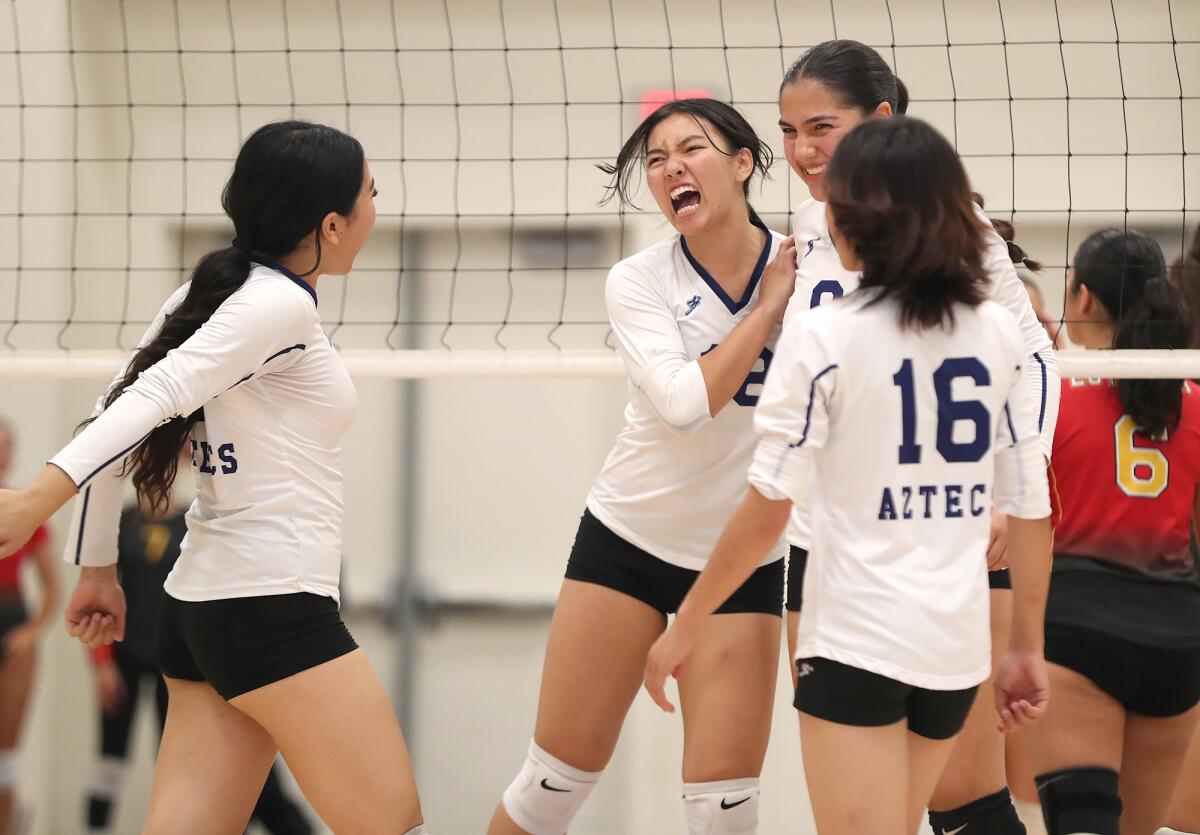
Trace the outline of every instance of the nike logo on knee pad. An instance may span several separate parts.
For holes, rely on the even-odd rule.
[[[751,798],[747,797],[733,803],[727,804],[724,798],[720,801],[720,807],[724,810],[729,810],[747,802]]]
[[[547,778],[543,778],[540,784],[541,788],[551,791],[556,792],[561,792],[568,793],[572,791],[569,789],[556,788],[548,784]]]

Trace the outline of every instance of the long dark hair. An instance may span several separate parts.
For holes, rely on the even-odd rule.
[[[863,267],[860,287],[880,289],[875,301],[893,297],[900,305],[902,326],[926,328],[952,323],[955,304],[976,306],[987,297],[987,277],[981,261],[985,248],[984,229],[974,213],[968,179],[956,152],[946,139],[927,123],[908,117],[864,121],[843,137],[824,177],[835,226],[848,241]]]
[[[843,104],[857,109],[864,114],[871,113],[883,102],[889,102],[895,115],[905,115],[909,102],[908,91],[879,53],[865,44],[849,39],[828,40],[808,50],[788,68],[781,83],[780,89],[804,79],[813,79],[829,89]]]
[[[1095,232],[1081,243],[1073,258],[1073,290],[1084,285],[1105,308],[1115,323],[1113,349],[1178,349],[1188,347],[1192,326],[1180,293],[1167,279],[1164,255],[1157,242],[1144,233],[1134,230],[1110,228]],[[1123,409],[1146,435],[1153,436],[1178,427],[1182,411],[1182,386],[1178,379],[1140,380],[1122,379],[1117,381],[1117,393]]]
[[[222,196],[222,207],[232,221],[237,236],[233,246],[207,253],[197,264],[182,302],[167,316],[159,332],[133,355],[122,378],[107,391],[103,406],[110,406],[141,374],[191,337],[247,279],[255,253],[275,260],[294,251],[308,235],[316,238],[316,262],[309,274],[320,267],[320,224],[327,213],[352,214],[363,182],[364,152],[358,140],[327,126],[289,120],[262,126],[244,142]],[[166,508],[177,471],[179,451],[199,418],[198,413],[185,417],[177,417],[156,428],[131,454],[128,465],[139,498],[158,511]]]
[[[773,162],[773,154],[768,144],[760,138],[742,114],[729,104],[714,99],[700,98],[672,100],[653,112],[631,133],[620,150],[615,163],[598,163],[597,167],[612,177],[600,205],[606,204],[616,196],[621,207],[638,208],[631,200],[630,182],[640,163],[645,159],[649,137],[656,126],[672,115],[685,114],[692,116],[713,146],[720,152],[728,156],[736,155],[743,147],[750,152],[755,168],[761,177],[766,177]],[[749,202],[750,177],[742,184],[751,218],[758,221],[758,216]],[[705,121],[719,134],[719,140],[711,135]]]
[[[1191,347],[1200,349],[1200,228],[1198,228],[1189,248],[1180,256],[1172,266],[1170,273],[1187,306],[1192,330]]]

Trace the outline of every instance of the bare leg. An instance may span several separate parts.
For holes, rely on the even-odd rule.
[[[243,832],[276,751],[272,739],[261,726],[221,698],[208,683],[168,678],[169,703],[167,720],[159,750],[148,815],[143,832],[147,835],[232,835]]]
[[[1177,830],[1185,832],[1200,832],[1200,729],[1193,733],[1188,751],[1177,781],[1166,825]]]
[[[997,730],[997,716],[991,695],[992,681],[991,676],[980,688],[980,696],[976,698],[963,729],[958,736],[952,753],[929,801],[929,809],[939,811],[952,810],[1001,790],[1006,784],[1004,761],[1004,735]],[[1011,630],[1012,592],[1006,589],[993,589],[990,593],[992,657],[994,662],[1000,658],[1007,647]]]
[[[822,835],[860,835],[864,833],[901,833],[906,831],[909,798],[908,777],[908,732],[904,721],[881,727],[856,727],[831,722],[800,712],[802,752],[806,778],[818,832]]]
[[[743,613],[722,615],[708,619],[679,681],[680,700],[685,732],[683,775],[684,782],[705,782],[758,776],[761,772],[770,733],[778,660],[780,619],[775,615]]]
[[[386,694],[363,651],[357,650],[235,698],[230,703],[261,725],[274,740],[307,799],[332,831],[369,835],[394,835],[421,824],[422,818],[414,776],[401,729]],[[254,804],[271,763],[267,759],[250,804]]]
[[[1130,713],[1127,717],[1124,738],[1124,751],[1120,773],[1120,791],[1124,807],[1121,822],[1121,835],[1152,835],[1166,820],[1169,806],[1200,712],[1200,708],[1194,707],[1185,713],[1165,718],[1153,718]]]
[[[788,665],[791,677],[793,696],[798,680],[798,671],[795,664],[797,639],[797,631],[799,626],[800,612],[786,611],[786,625],[788,652]]]
[[[602,586],[567,579],[560,590],[548,640],[534,738],[536,743],[550,755],[582,771],[597,772],[606,767],[613,753],[626,714],[640,687],[649,648],[665,628],[666,618],[659,611],[627,595]],[[495,809],[488,831],[489,835],[521,835],[525,831],[515,824],[500,803]]]
[[[23,723],[35,669],[35,650],[16,657],[6,656],[0,664],[0,750],[15,752]],[[0,835],[8,835],[11,829],[14,798],[13,786],[0,787]]]

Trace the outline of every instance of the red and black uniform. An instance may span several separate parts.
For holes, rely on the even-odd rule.
[[[20,568],[26,557],[48,544],[50,536],[48,527],[43,525],[38,527],[27,543],[10,556],[0,560],[0,646],[9,631],[27,621],[28,615],[22,595],[20,583]]]
[[[1052,459],[1063,513],[1055,532],[1054,569],[1047,608],[1046,659],[1084,674],[1134,713],[1165,717],[1185,711],[1200,700],[1200,576],[1191,542],[1200,473],[1200,390],[1185,382],[1181,424],[1164,437],[1147,437],[1121,407],[1114,382],[1106,380],[1064,380]]]

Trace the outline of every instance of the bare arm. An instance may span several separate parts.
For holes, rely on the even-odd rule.
[[[710,415],[714,417],[730,402],[756,364],[773,330],[781,320],[794,287],[796,270],[795,238],[789,237],[782,243],[776,256],[764,270],[758,305],[733,330],[718,347],[698,360],[707,389]]]

